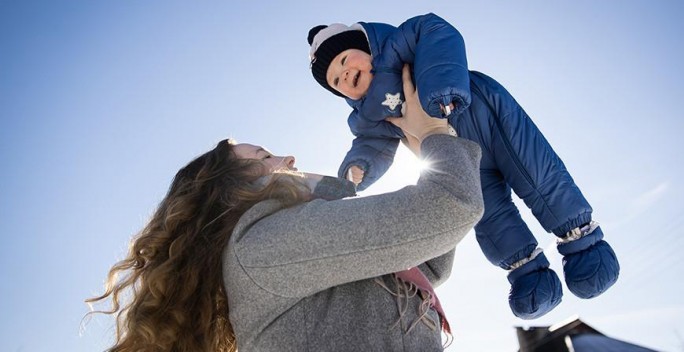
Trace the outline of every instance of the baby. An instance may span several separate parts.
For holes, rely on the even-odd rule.
[[[355,139],[339,170],[339,176],[348,178],[356,183],[359,190],[363,190],[380,178],[391,165],[400,140],[405,139],[404,132],[384,119],[401,116],[403,99],[401,69],[405,63],[411,66],[421,105],[433,117],[447,119],[455,135],[477,142],[481,146],[483,154],[480,167],[485,213],[475,229],[478,242],[488,260],[508,271],[508,279],[512,286],[509,295],[509,305],[516,316],[527,319],[539,318],[559,304],[563,295],[559,279],[512,201],[511,188],[523,200],[546,231],[554,233],[557,237],[559,251],[563,256],[565,282],[570,291],[582,298],[592,298],[604,292],[616,282],[619,272],[619,264],[613,250],[603,238],[603,231],[592,218],[592,209],[560,159],[523,109],[502,85],[484,74],[468,70],[463,38],[453,26],[435,14],[427,14],[409,19],[397,28],[388,24],[361,22],[348,26],[342,24],[320,25],[311,29],[308,36],[312,74],[317,82],[332,93],[345,99],[352,109],[347,121]]]

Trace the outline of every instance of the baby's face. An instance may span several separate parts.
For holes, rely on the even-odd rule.
[[[349,49],[340,53],[333,59],[328,68],[326,76],[326,80],[331,87],[349,98],[356,100],[364,96],[367,92],[373,76],[371,72],[372,66],[372,60],[371,56],[362,50],[354,49]]]

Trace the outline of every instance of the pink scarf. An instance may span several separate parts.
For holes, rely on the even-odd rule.
[[[440,302],[431,284],[426,276],[416,267],[409,268],[410,269],[395,273],[396,277],[407,283],[412,283],[420,290],[428,295],[430,302],[430,306],[436,310],[440,318],[442,331],[448,334],[447,335],[451,336],[451,330]]]

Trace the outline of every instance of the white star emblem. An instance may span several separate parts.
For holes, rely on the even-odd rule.
[[[400,98],[400,93],[393,94],[387,93],[385,95],[386,99],[380,104],[383,105],[387,106],[392,110],[394,110],[397,106],[402,104],[402,100]]]

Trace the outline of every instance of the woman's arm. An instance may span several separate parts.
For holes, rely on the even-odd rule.
[[[445,282],[450,276],[454,260],[455,253],[455,249],[454,249],[440,256],[427,261],[418,266],[418,267],[426,276],[429,280],[432,286],[436,288]]]
[[[425,157],[432,161],[431,169],[423,172],[416,185],[381,195],[332,201],[316,200],[297,207],[286,209],[264,218],[252,226],[236,244],[234,249],[243,268],[258,285],[275,294],[293,297],[302,297],[332,286],[398,271],[415,266],[450,251],[474,225],[480,218],[483,210],[478,171],[480,151],[476,144],[467,140],[446,135],[433,135],[424,140],[421,147]]]
[[[448,135],[445,121],[431,118],[420,109],[413,86],[405,79],[408,107],[405,117],[393,122],[421,142],[421,156],[432,163],[430,168],[423,171],[415,186],[409,186],[394,192],[373,196],[332,201],[317,200],[295,207],[279,211],[256,222],[241,237],[233,247],[243,269],[258,285],[274,294],[291,297],[302,297],[332,286],[403,270],[444,254],[452,249],[482,216],[483,206],[479,177],[480,147],[473,142]]]

